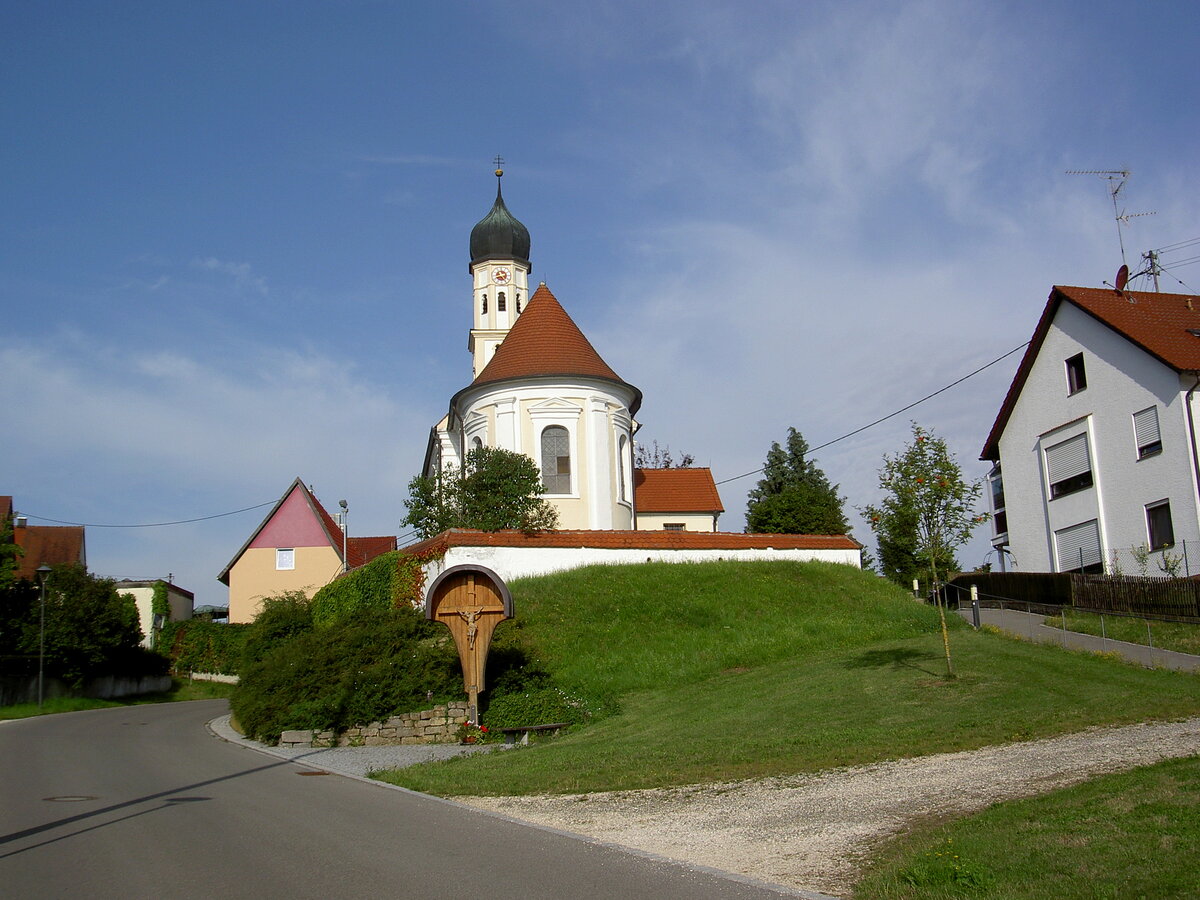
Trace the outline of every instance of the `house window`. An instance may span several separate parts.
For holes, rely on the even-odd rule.
[[[295,553],[294,549],[289,548],[285,549],[276,549],[276,570],[282,571],[295,569]]]
[[[1097,520],[1093,519],[1055,532],[1055,539],[1059,572],[1079,572],[1087,574],[1098,574],[1103,572],[1103,561]]]
[[[1158,418],[1157,407],[1151,407],[1134,414],[1133,419],[1136,446],[1139,460],[1162,452],[1162,445]]]
[[[1070,358],[1065,361],[1068,390],[1068,394],[1074,394],[1086,388],[1087,384],[1083,354],[1081,353]]]
[[[1153,504],[1147,505],[1146,514],[1148,537],[1151,549],[1156,550],[1171,546],[1175,543],[1169,501],[1164,500]]]
[[[556,425],[544,428],[541,438],[542,466],[542,478],[545,494],[569,494],[571,490],[571,468],[569,435],[566,428]]]
[[[498,312],[506,312],[506,296],[504,292],[499,292],[497,299],[497,308]]]
[[[481,314],[486,315],[488,311],[487,294],[484,292],[481,296]]]
[[[664,531],[675,532],[681,532],[686,531],[685,523],[664,523],[663,528]]]
[[[998,464],[988,476],[991,493],[994,531],[994,536],[999,536],[1008,533],[1006,514],[1003,481],[1000,467]]]
[[[1054,499],[1092,486],[1094,482],[1091,468],[1086,434],[1081,434],[1048,448],[1045,452],[1045,460],[1049,483],[1050,498]]]

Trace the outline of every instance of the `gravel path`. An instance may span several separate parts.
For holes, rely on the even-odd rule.
[[[461,802],[514,818],[695,864],[703,865],[802,890],[837,895],[849,894],[860,864],[875,847],[917,819],[971,813],[1003,800],[1034,795],[1102,774],[1124,770],[1169,758],[1200,754],[1200,717],[1179,722],[1096,729],[1056,738],[789,777],[658,790],[623,791],[561,796],[455,798]]]

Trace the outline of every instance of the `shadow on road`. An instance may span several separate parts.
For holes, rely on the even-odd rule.
[[[278,767],[292,765],[291,760],[282,760],[219,777],[174,788],[71,816],[5,835],[0,835],[0,845],[26,838],[60,827],[155,800],[164,800],[162,805],[113,820],[93,827],[102,827],[150,812],[170,808],[173,804],[206,800],[211,798],[192,796],[174,796],[180,793],[231,780]],[[0,860],[39,846],[89,831],[94,828],[88,828],[58,838],[8,853],[0,855]]]

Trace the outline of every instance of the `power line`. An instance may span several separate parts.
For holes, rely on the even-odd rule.
[[[815,447],[808,449],[810,454],[858,434],[911,409],[920,404],[952,388],[987,369],[1028,346],[1030,342],[1025,342],[986,364],[933,392],[909,404],[867,424]],[[760,473],[765,470],[765,466],[752,471],[717,482],[718,486]]]
[[[134,524],[104,524],[71,522],[21,512],[20,515],[42,521],[65,525],[78,526],[92,528],[137,528],[160,527],[192,523],[230,516],[276,504],[278,500],[272,500],[257,505],[236,510],[213,515],[169,522]]]

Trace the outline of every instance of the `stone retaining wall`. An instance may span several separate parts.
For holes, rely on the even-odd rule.
[[[437,706],[431,709],[394,716],[384,721],[350,728],[340,734],[330,731],[299,730],[283,731],[279,747],[296,748],[315,748],[402,745],[457,742],[456,732],[468,716],[468,703],[464,701]]]

